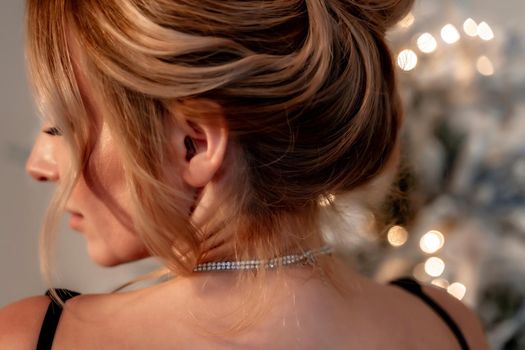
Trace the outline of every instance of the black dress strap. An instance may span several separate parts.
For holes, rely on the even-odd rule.
[[[47,296],[51,297],[51,301],[46,312],[40,333],[37,345],[37,350],[51,350],[53,341],[58,324],[62,311],[62,307],[51,296],[49,289],[46,293]],[[79,293],[65,289],[55,289],[58,295],[64,302],[69,299],[78,295]]]
[[[460,329],[456,323],[445,310],[424,292],[421,286],[418,282],[411,278],[402,278],[391,281],[390,284],[398,286],[406,290],[414,295],[418,297],[435,311],[443,320],[454,334],[458,341],[460,345],[462,350],[469,350],[469,347]]]

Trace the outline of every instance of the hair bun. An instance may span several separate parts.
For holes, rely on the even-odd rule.
[[[414,0],[341,0],[344,3],[354,9],[352,12],[357,11],[360,15],[379,27],[384,32],[396,24],[408,14],[414,3]]]

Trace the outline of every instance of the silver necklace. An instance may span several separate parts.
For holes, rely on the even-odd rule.
[[[286,266],[300,263],[307,264],[312,264],[315,262],[315,258],[320,255],[328,255],[333,252],[333,248],[327,245],[320,248],[309,250],[301,254],[296,254],[277,257],[267,260],[255,260],[233,261],[224,261],[208,262],[199,264],[194,268],[194,272],[224,271],[231,270],[250,270],[263,268],[268,269],[273,269],[282,266]]]

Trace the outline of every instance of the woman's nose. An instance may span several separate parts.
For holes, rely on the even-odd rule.
[[[58,168],[54,152],[54,144],[47,135],[42,134],[37,137],[31,153],[26,164],[26,169],[29,175],[38,181],[57,181],[59,178]]]

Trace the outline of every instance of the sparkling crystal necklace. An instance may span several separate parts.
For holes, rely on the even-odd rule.
[[[231,270],[250,270],[263,268],[268,269],[273,269],[282,266],[292,265],[301,263],[306,264],[312,264],[315,262],[315,258],[320,255],[329,255],[333,252],[333,248],[327,245],[320,248],[309,250],[301,254],[288,255],[267,260],[255,260],[233,261],[228,261],[208,262],[199,264],[194,268],[194,272],[222,271]]]

